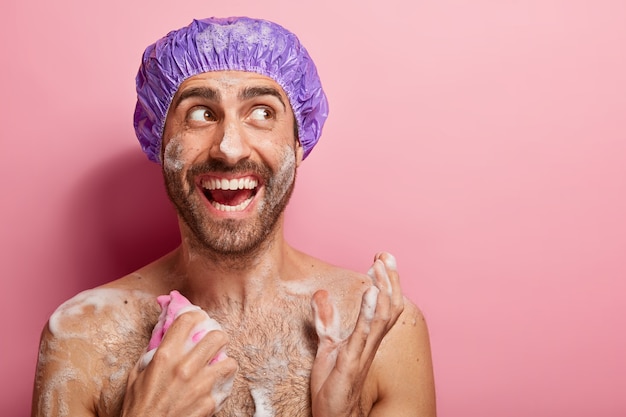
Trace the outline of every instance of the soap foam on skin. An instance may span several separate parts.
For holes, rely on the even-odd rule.
[[[363,299],[363,304],[361,310],[362,314],[368,322],[372,320],[375,314],[376,307],[378,296],[380,292],[378,288],[372,285],[365,293]]]
[[[67,354],[61,344],[64,340],[71,339],[87,340],[90,336],[79,329],[73,331],[71,324],[72,317],[78,318],[92,308],[97,313],[115,302],[119,297],[120,290],[99,289],[84,291],[62,304],[50,317],[48,325],[51,333],[56,337],[50,343],[48,350],[41,349],[39,356],[41,364],[56,362],[60,363],[54,375],[49,377],[47,386],[41,392],[42,400],[39,406],[48,411],[56,410],[58,416],[63,417],[68,415],[67,403],[72,394],[72,388],[71,383],[80,381],[81,377],[73,367]],[[95,386],[101,389],[102,385],[100,381],[95,380]]]
[[[230,124],[225,131],[219,147],[220,151],[228,158],[233,158],[237,156],[241,151],[241,145],[240,143],[242,139],[237,140],[236,137],[238,134],[237,129]],[[239,143],[239,146],[236,145]]]
[[[317,283],[310,279],[308,280],[288,280],[282,282],[286,295],[296,295],[294,296],[303,295],[307,295],[313,293],[315,288],[319,287]]]
[[[272,406],[272,399],[276,391],[276,386],[281,383],[280,378],[290,372],[290,362],[287,358],[295,353],[293,349],[300,352],[300,355],[308,355],[303,345],[287,347],[279,337],[268,343],[271,348],[272,355],[263,358],[262,362],[257,364],[257,368],[250,374],[245,377],[250,385],[250,392],[253,398],[255,406],[255,417],[269,417],[274,416],[275,412]],[[250,357],[259,356],[258,346],[249,345],[243,349]],[[268,379],[268,375],[276,375],[275,378]],[[306,372],[306,377],[310,377],[310,372]]]
[[[69,337],[74,338],[85,338],[89,336],[81,332],[73,332],[64,325],[69,319],[85,314],[90,308],[95,313],[101,312],[105,307],[113,307],[123,302],[124,296],[129,294],[124,290],[100,288],[83,291],[61,305],[57,309],[51,316],[49,320],[49,328],[52,334],[57,338]],[[125,322],[122,319],[120,323]]]
[[[170,171],[178,172],[182,171],[184,165],[184,161],[180,159],[180,155],[182,154],[183,148],[178,135],[175,135],[168,141],[165,147],[164,154],[164,168]]]
[[[332,316],[331,321],[327,327],[321,319],[319,315],[319,310],[316,302],[313,300],[312,305],[314,311],[315,323],[315,328],[318,335],[320,339],[327,338],[335,342],[342,340],[341,333],[341,327],[339,315],[337,310],[336,305],[330,296],[328,301],[329,301],[332,307]]]
[[[396,269],[397,271],[397,263],[396,258],[392,255],[388,253],[387,253],[385,258],[383,261],[387,268],[395,271]]]
[[[285,182],[289,183],[293,182],[295,176],[296,162],[296,155],[291,145],[284,145],[282,152],[282,159],[283,161],[275,177],[281,178],[291,171],[291,176],[287,177]]]
[[[395,264],[395,262],[386,263],[379,259],[375,261],[374,266],[368,270],[368,274],[372,280],[373,284],[376,285],[377,279],[375,271],[376,263],[382,264],[386,266],[391,269],[390,266]],[[389,276],[384,268],[380,268],[380,274],[384,280],[385,285],[387,292],[391,297],[392,294],[392,289],[391,282]]]
[[[292,146],[288,145],[284,145],[281,155],[282,163],[275,175],[273,175],[266,187],[272,187],[276,190],[281,190],[281,195],[277,200],[282,199],[289,189],[290,184],[294,181],[296,162],[295,153]],[[262,211],[266,204],[266,199],[257,200],[257,210]],[[275,183],[276,179],[280,179],[280,183]],[[289,172],[291,174],[285,177]]]
[[[281,194],[279,200],[283,198],[288,191],[295,178],[296,159],[294,150],[292,146],[286,144],[283,148],[281,154],[282,163],[275,174],[270,179],[266,187],[272,187],[276,190],[280,190]],[[257,203],[259,211],[263,210],[266,202],[265,202],[264,198]],[[275,183],[278,178],[279,182]]]
[[[45,389],[41,388],[41,380],[37,381],[41,394],[39,405],[41,415],[53,415],[64,417],[68,415],[67,405],[77,387],[88,386],[100,393],[100,406],[106,409],[111,409],[119,399],[119,389],[124,386],[129,370],[135,364],[127,359],[141,350],[137,342],[142,338],[142,323],[153,320],[153,296],[140,291],[102,288],[83,291],[63,304],[50,316],[48,328],[53,336],[40,346],[39,365],[52,364],[46,377]],[[76,369],[72,351],[89,351],[84,369]]]
[[[221,89],[230,92],[238,85],[241,81],[242,80],[237,77],[230,77],[232,76],[225,74],[223,74],[216,80],[220,88]],[[235,93],[237,92],[236,90]]]
[[[239,335],[228,344],[228,354],[237,361],[239,368],[229,400],[225,402],[222,411],[223,415],[270,416],[300,416],[307,405],[303,403],[310,395],[310,371],[313,361],[317,344],[317,338],[311,328],[313,321],[310,306],[310,295],[298,297],[286,294],[280,287],[280,283],[269,284],[274,288],[278,284],[276,291],[272,290],[272,303],[253,303],[244,310],[240,301],[227,300],[218,311],[212,312],[211,316],[221,323],[228,334]],[[256,288],[251,290],[251,299],[256,299]]]
[[[236,157],[240,150],[240,146],[237,146],[237,138],[238,134],[237,129],[230,124],[225,131],[219,147],[220,151],[227,157]],[[232,94],[237,94],[232,92],[241,81],[241,80],[224,75],[217,79],[218,84],[220,89]],[[239,137],[239,142],[242,140]]]
[[[214,400],[216,404],[215,412],[217,413],[222,409],[224,402],[229,396],[232,390],[234,382],[234,374],[231,376],[221,384],[214,385],[211,392],[211,396]]]
[[[41,393],[41,397],[39,405],[38,415],[53,415],[59,417],[66,417],[69,415],[68,400],[72,396],[70,382],[80,380],[74,369],[70,367],[60,367],[55,376],[48,381],[47,389]]]
[[[253,386],[250,390],[255,406],[255,412],[253,417],[275,417],[275,411],[271,404],[271,394],[268,388],[257,386]]]

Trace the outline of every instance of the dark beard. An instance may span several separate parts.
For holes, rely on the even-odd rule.
[[[168,195],[187,228],[192,232],[190,244],[196,249],[205,252],[215,260],[222,260],[232,268],[237,266],[242,267],[253,257],[272,243],[270,238],[291,197],[295,183],[295,167],[292,175],[278,176],[266,166],[245,160],[234,166],[228,166],[220,161],[213,161],[192,167],[188,172],[185,181],[189,190],[186,194],[182,178],[172,171],[162,170]],[[212,172],[235,173],[252,172],[262,178],[265,185],[265,195],[259,215],[252,224],[245,224],[238,220],[230,219],[216,221],[204,218],[205,205],[204,196],[199,196],[194,179],[199,173]]]

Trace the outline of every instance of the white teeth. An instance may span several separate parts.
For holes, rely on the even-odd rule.
[[[250,197],[238,205],[236,206],[231,206],[225,205],[215,202],[211,202],[211,205],[217,209],[218,210],[227,212],[242,211],[248,206],[253,199],[253,197]]]
[[[245,189],[252,190],[256,188],[259,182],[256,179],[249,177],[234,179],[218,178],[207,178],[202,180],[202,187],[209,190],[241,190]],[[241,203],[235,206],[225,205],[211,200],[211,205],[218,210],[226,212],[244,211],[255,197],[251,196]]]
[[[258,184],[257,180],[247,177],[249,178],[231,179],[232,180],[224,179],[210,178],[202,181],[202,187],[209,190],[214,190],[218,189],[225,190],[252,189],[256,188]]]

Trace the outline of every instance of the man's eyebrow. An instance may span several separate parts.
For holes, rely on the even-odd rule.
[[[220,95],[218,91],[212,88],[206,87],[195,87],[183,91],[178,97],[175,102],[172,108],[176,108],[180,103],[189,98],[198,97],[213,101],[220,101]]]
[[[246,100],[257,97],[268,95],[276,97],[280,102],[286,110],[286,106],[280,93],[279,90],[273,87],[267,87],[248,87],[241,91],[238,96],[240,100]]]

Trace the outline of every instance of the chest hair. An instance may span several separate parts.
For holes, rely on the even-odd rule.
[[[277,300],[273,305],[260,308],[247,307],[243,309],[235,303],[228,303],[217,311],[209,311],[210,316],[217,320],[229,336],[227,354],[238,362],[239,369],[230,395],[217,417],[251,417],[310,416],[310,373],[317,346],[317,336],[314,329],[309,303],[301,300]],[[153,309],[146,309],[144,304],[141,309],[151,311],[130,325],[138,330],[125,336],[124,343],[106,343],[100,346],[102,358],[110,358],[101,362],[99,374],[105,376],[97,406],[99,416],[115,416],[120,414],[128,373],[145,348],[158,313]],[[124,324],[127,328],[129,324],[127,317]],[[119,329],[120,322],[114,325]]]
[[[310,308],[307,303],[303,303],[296,300],[277,300],[273,305],[260,308],[246,308],[245,314],[228,314],[229,308],[216,313],[210,313],[222,326],[229,335],[228,355],[238,362],[239,368],[230,397],[218,415],[219,417],[250,416],[260,417],[297,416],[310,416],[310,373],[317,346],[317,336],[313,326]]]

